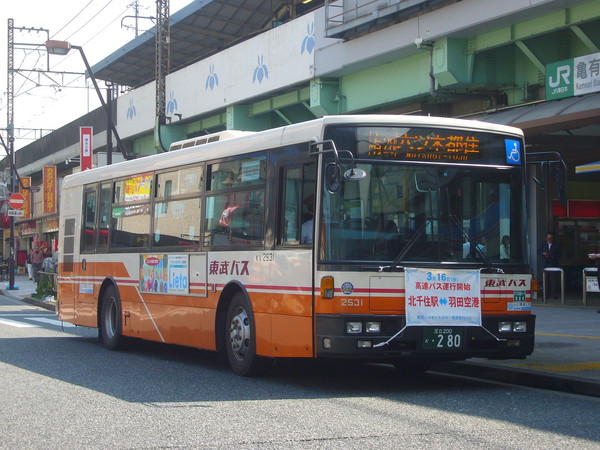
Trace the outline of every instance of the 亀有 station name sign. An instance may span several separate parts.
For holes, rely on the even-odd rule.
[[[546,65],[546,100],[553,100],[596,92],[600,91],[600,52],[579,57]]]

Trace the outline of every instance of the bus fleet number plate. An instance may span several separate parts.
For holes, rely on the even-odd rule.
[[[423,349],[445,349],[454,350],[461,349],[463,344],[463,327],[445,327],[442,326],[438,327],[424,327],[423,332]]]

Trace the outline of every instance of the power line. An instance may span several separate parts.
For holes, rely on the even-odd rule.
[[[87,22],[84,24],[65,39],[67,41],[87,25]],[[96,16],[106,9],[114,0],[110,0],[94,15]]]
[[[81,45],[83,47],[105,30],[115,22],[126,12],[127,12],[128,8],[123,9],[125,10],[120,11],[116,17],[111,20],[102,28]],[[60,60],[55,66],[62,64],[70,57],[76,53],[70,53]],[[76,32],[80,31],[83,27],[82,27],[66,39],[68,41]],[[105,9],[108,5],[107,3],[102,9],[100,12]],[[109,3],[110,4],[113,0],[110,0]]]
[[[78,13],[63,26],[55,33],[50,37],[53,38],[57,35],[75,20],[81,13],[87,9],[87,7],[95,0],[90,0]]]

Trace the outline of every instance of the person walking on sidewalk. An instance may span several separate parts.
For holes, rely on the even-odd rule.
[[[542,258],[543,269],[551,267],[558,267],[560,254],[560,247],[558,243],[554,242],[554,233],[550,231],[546,233],[546,240],[539,245],[538,253]],[[547,293],[548,298],[559,298],[559,288],[560,290],[558,273],[554,272],[550,272],[548,278],[548,286],[543,286]]]
[[[39,246],[35,245],[30,255],[31,260],[33,277],[36,282],[38,281],[38,272],[41,271],[44,258],[44,256],[39,247]]]

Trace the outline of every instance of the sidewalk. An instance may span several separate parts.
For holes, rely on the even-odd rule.
[[[533,354],[524,360],[506,360],[500,361],[481,359],[471,359],[467,361],[442,364],[439,368],[443,372],[527,386],[600,397],[600,316],[597,312],[600,306],[583,307],[580,301],[568,301],[567,305],[534,303],[532,309],[536,317],[536,340]],[[588,305],[598,305],[598,301],[589,301]]]
[[[9,296],[23,301],[27,303],[53,311],[55,311],[56,302],[46,301],[31,298],[37,291],[37,285],[34,280],[29,280],[28,275],[16,275],[15,277],[14,284],[15,290],[9,290],[9,281],[4,281],[0,282],[0,294]]]
[[[600,316],[597,312],[600,307],[600,294],[592,294],[588,296],[588,306],[584,308],[581,295],[569,294],[564,305],[558,300],[548,300],[547,304],[542,303],[541,299],[534,303],[532,309],[537,318],[536,323],[536,342],[533,354],[524,360],[506,360],[500,361],[481,359],[473,359],[463,362],[437,364],[434,370],[443,372],[521,385],[600,397]],[[55,302],[31,299],[31,295],[36,292],[36,284],[25,276],[16,276],[14,281],[19,290],[7,290],[7,282],[0,283],[0,293],[49,310],[55,311]]]

